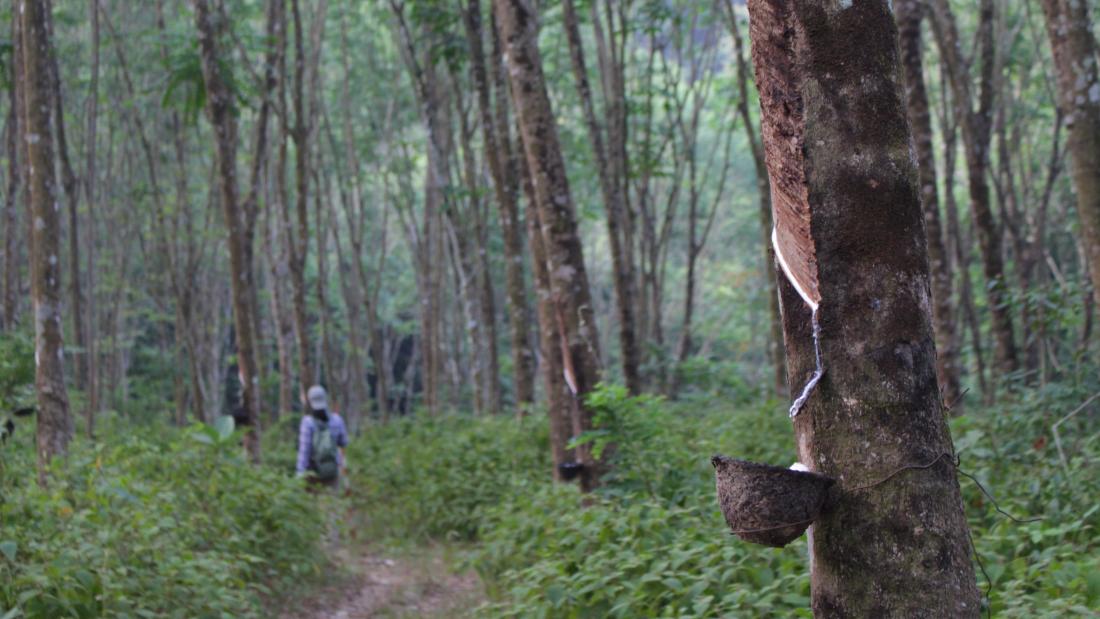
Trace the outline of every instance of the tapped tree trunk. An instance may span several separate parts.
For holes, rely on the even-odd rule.
[[[897,0],[896,13],[907,97],[906,102],[919,168],[919,184],[927,238],[932,290],[932,314],[937,353],[937,374],[944,401],[950,404],[957,402],[961,394],[952,302],[952,280],[948,255],[944,242],[940,219],[932,128],[924,79],[922,62],[921,27],[923,5],[920,0]]]
[[[1060,105],[1068,129],[1067,142],[1073,187],[1077,195],[1078,216],[1081,223],[1081,233],[1088,256],[1094,299],[1100,306],[1100,79],[1097,67],[1099,49],[1092,32],[1087,2],[1066,0],[1042,0],[1056,70]]]
[[[523,0],[494,0],[497,22],[529,172],[531,177],[549,273],[555,316],[559,326],[565,378],[575,402],[574,431],[578,434],[592,428],[592,413],[584,400],[600,381],[601,367],[597,347],[599,342],[583,253],[555,120],[546,87],[538,44],[538,19],[530,3]],[[590,449],[582,447],[577,450],[582,465],[581,484],[586,491],[596,486],[602,464],[593,459]]]
[[[970,542],[953,460],[954,453],[937,388],[930,310],[929,270],[919,193],[899,73],[897,35],[888,0],[863,0],[844,8],[827,1],[750,0],[752,55],[761,99],[764,146],[772,189],[778,256],[785,274],[780,283],[791,393],[806,392],[805,407],[792,407],[800,461],[812,470],[837,479],[829,504],[813,525],[811,577],[812,605],[816,617],[979,617],[979,596],[970,559]]]
[[[23,82],[21,92],[23,99],[22,143],[26,149],[26,169],[31,198],[32,234],[31,245],[32,299],[35,333],[35,385],[38,406],[36,440],[38,483],[45,487],[47,469],[53,457],[65,454],[73,432],[64,375],[61,301],[60,212],[56,207],[59,198],[54,169],[52,102],[57,93],[50,92],[54,86],[50,62],[53,53],[48,28],[48,3],[44,1],[20,0],[14,9],[21,26],[20,40]]]

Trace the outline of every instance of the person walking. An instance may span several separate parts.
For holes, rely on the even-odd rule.
[[[307,404],[309,411],[304,415],[299,428],[298,451],[296,472],[299,477],[305,477],[313,484],[337,487],[342,477],[346,475],[346,460],[344,450],[348,443],[347,429],[341,416],[329,408],[326,389],[319,385],[310,386],[307,395]]]

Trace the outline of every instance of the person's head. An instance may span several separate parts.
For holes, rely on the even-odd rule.
[[[326,390],[321,385],[312,385],[307,392],[307,402],[310,412],[319,416],[327,416],[327,409],[328,407]]]

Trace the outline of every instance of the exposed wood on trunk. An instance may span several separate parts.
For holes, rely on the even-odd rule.
[[[928,262],[920,201],[899,74],[897,34],[887,0],[869,0],[842,8],[831,2],[788,3],[783,0],[750,0],[752,54],[761,100],[765,153],[778,214],[804,216],[806,237],[788,237],[815,261],[814,288],[798,292],[786,276],[780,283],[791,391],[800,390],[814,369],[817,344],[825,374],[794,421],[800,463],[838,480],[830,506],[813,525],[811,576],[812,606],[817,617],[908,616],[979,617],[979,596],[970,559],[970,540],[952,458],[954,453],[936,385],[935,354],[931,324]],[[893,472],[908,465],[931,465],[896,477]],[[811,322],[811,305],[820,300]]]

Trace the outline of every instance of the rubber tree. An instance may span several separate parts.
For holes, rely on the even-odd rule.
[[[36,448],[39,484],[45,486],[48,466],[53,456],[64,455],[74,433],[65,381],[62,324],[60,188],[56,181],[53,145],[54,129],[51,111],[55,93],[50,62],[53,52],[48,27],[49,4],[43,0],[19,1],[14,8],[20,24],[19,44],[21,48],[23,112],[21,142],[26,148],[26,178],[30,189],[31,239],[31,289],[35,336],[35,388],[38,406],[36,436]]]
[[[955,315],[952,300],[952,277],[948,252],[944,240],[940,217],[932,126],[927,93],[923,73],[921,31],[924,4],[919,0],[899,0],[895,6],[899,33],[899,43],[905,80],[907,109],[919,168],[919,181],[930,262],[933,304],[933,325],[936,338],[938,379],[943,392],[942,396],[945,402],[954,404],[960,397],[961,393],[956,346]]]
[[[532,4],[526,0],[494,0],[494,9],[508,73],[514,105],[532,185],[544,245],[553,301],[554,318],[559,324],[564,374],[575,404],[574,433],[577,435],[591,428],[591,412],[583,400],[600,381],[601,365],[597,347],[599,342],[585,262],[556,123],[546,85],[538,42],[538,19]],[[581,484],[584,489],[592,489],[597,483],[600,463],[594,461],[588,448],[582,446],[577,452],[582,465]]]
[[[761,98],[763,143],[773,199],[774,241],[781,270],[780,289],[789,382],[792,393],[802,394],[792,410],[800,463],[838,480],[825,511],[814,524],[810,546],[812,605],[816,617],[978,617],[980,609],[963,506],[953,461],[954,452],[937,387],[928,258],[918,182],[900,72],[897,33],[889,0],[861,0],[839,3],[821,0],[749,0],[753,65]]]
[[[1055,63],[1060,104],[1067,129],[1067,149],[1070,156],[1070,169],[1073,186],[1077,196],[1077,207],[1084,247],[1087,251],[1095,300],[1100,304],[1100,79],[1097,65],[1099,48],[1092,32],[1087,2],[1072,0],[1043,0],[1042,4]]]

